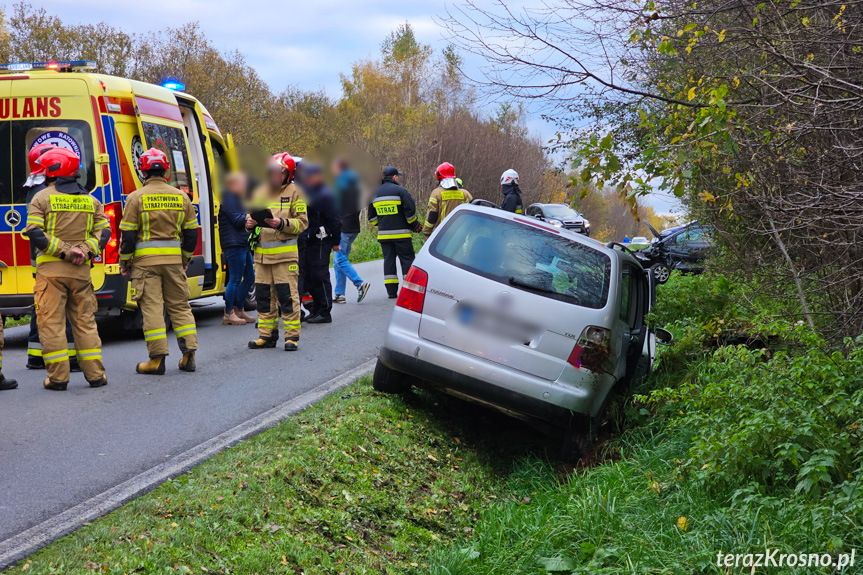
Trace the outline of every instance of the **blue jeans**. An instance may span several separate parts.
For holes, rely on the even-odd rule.
[[[252,255],[249,249],[245,247],[229,248],[224,250],[226,259],[229,277],[225,292],[226,313],[230,313],[235,308],[243,310],[246,298],[255,279]]]
[[[334,265],[336,281],[336,285],[334,290],[336,295],[345,295],[346,285],[346,280],[349,279],[356,287],[360,287],[364,282],[350,263],[348,257],[349,257],[352,245],[357,238],[358,233],[341,233],[340,251],[334,253]]]

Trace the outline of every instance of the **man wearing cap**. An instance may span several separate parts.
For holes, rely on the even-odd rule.
[[[381,245],[384,259],[384,282],[389,298],[393,299],[397,297],[399,284],[396,265],[396,258],[400,261],[403,277],[407,273],[414,260],[415,256],[411,234],[421,231],[422,226],[417,217],[415,203],[409,192],[398,183],[402,174],[393,166],[384,169],[382,183],[374,195],[368,210],[368,219],[377,229],[377,238]]]

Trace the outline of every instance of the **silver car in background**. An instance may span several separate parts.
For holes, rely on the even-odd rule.
[[[376,390],[394,393],[407,391],[415,378],[445,392],[551,428],[561,428],[581,433],[585,422],[597,425],[613,387],[627,385],[650,372],[657,338],[644,322],[651,302],[649,277],[629,251],[614,244],[605,245],[578,233],[529,217],[469,204],[455,209],[420,251],[402,287],[378,359],[373,382]]]

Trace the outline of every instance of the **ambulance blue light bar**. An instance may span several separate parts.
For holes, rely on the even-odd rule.
[[[173,80],[168,80],[162,83],[162,87],[166,88],[173,91],[185,91],[185,85],[179,81]]]
[[[94,70],[98,67],[95,61],[85,60],[76,60],[74,61],[57,61],[26,63],[14,63],[0,64],[0,73],[23,72],[41,70],[74,71]]]

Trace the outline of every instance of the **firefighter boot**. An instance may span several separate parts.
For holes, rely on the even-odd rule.
[[[43,358],[40,356],[28,355],[26,366],[26,369],[37,370],[45,369],[45,364]]]
[[[294,341],[287,341],[284,347],[285,351],[297,351],[298,349],[298,343]]]
[[[106,386],[108,382],[107,376],[103,374],[101,378],[93,381],[87,380],[90,387],[95,388]]]
[[[43,383],[43,387],[48,390],[59,391],[65,391],[67,388],[68,382],[54,382],[49,379],[51,378],[46,378]]]
[[[140,374],[159,375],[164,375],[165,371],[165,355],[150,358],[148,362],[138,363],[135,371]]]
[[[12,379],[8,379],[0,372],[0,390],[9,390],[17,388],[18,384],[17,380]]]
[[[258,338],[258,339],[248,342],[248,346],[250,349],[254,349],[275,348],[277,340],[273,338]]]
[[[179,363],[179,368],[181,371],[192,372],[196,371],[195,350],[184,352],[182,358]]]

